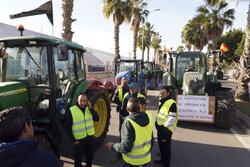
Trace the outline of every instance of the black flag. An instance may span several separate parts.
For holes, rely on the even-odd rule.
[[[53,25],[53,15],[52,4],[52,0],[50,0],[39,7],[33,10],[19,13],[18,14],[10,15],[10,18],[13,19],[22,17],[31,16],[35,15],[46,14],[51,24]]]

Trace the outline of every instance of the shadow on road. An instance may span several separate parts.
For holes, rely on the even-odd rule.
[[[171,166],[174,167],[179,167],[183,166],[192,167],[219,167],[221,166],[234,167],[238,166],[243,167],[249,167],[250,162],[249,153],[245,148],[234,147],[222,146],[213,145],[209,144],[197,143],[174,140],[172,143],[172,155]],[[185,151],[179,151],[181,150],[187,150]]]

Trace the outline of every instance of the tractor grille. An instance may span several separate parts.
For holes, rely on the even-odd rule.
[[[203,80],[203,75],[200,73],[190,73],[192,74],[187,74],[185,75],[185,79],[188,79],[190,81],[191,80],[195,80],[195,79],[199,80]]]
[[[183,93],[185,94],[194,95],[203,94],[204,92],[205,84],[205,80],[204,76],[200,73],[196,72],[187,72],[184,74],[183,87]]]

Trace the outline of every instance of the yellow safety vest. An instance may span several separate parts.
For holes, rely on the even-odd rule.
[[[121,86],[119,87],[118,88],[118,97],[120,102],[122,102],[123,90],[122,86]]]
[[[148,111],[144,112],[147,114],[149,119],[149,123],[147,126],[143,127],[139,125],[135,122],[132,120],[128,118],[124,121],[130,121],[135,131],[135,140],[133,144],[133,148],[132,148],[131,152],[127,153],[122,153],[123,159],[126,162],[132,165],[142,165],[147,163],[151,161],[151,144],[153,129],[153,121],[152,116]]]
[[[172,99],[167,100],[164,104],[163,104],[158,113],[156,117],[156,121],[158,125],[162,125],[168,120],[169,116],[169,110],[172,104],[175,103],[176,105],[176,102]],[[171,126],[167,127],[172,133],[177,126],[178,117],[178,113],[176,110],[176,115],[174,115],[176,118],[176,123],[173,123]]]
[[[71,113],[73,122],[72,127],[72,131],[75,139],[78,140],[85,138],[88,135],[94,135],[94,129],[92,115],[88,107],[85,107],[85,114],[83,114],[83,113],[79,107],[75,105],[70,108]]]
[[[124,104],[124,100],[129,93],[127,92],[124,96],[122,100],[122,102],[121,109],[122,109]],[[139,93],[138,93],[137,96],[138,99],[140,97],[145,98],[145,97],[143,94]]]

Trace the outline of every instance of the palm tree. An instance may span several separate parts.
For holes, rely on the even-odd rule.
[[[238,81],[237,89],[235,95],[235,99],[239,100],[248,101],[249,101],[249,89],[248,84],[250,81],[250,3],[249,5],[248,16],[247,18],[246,33],[245,45],[244,46],[243,57],[242,55],[240,59],[241,69],[241,73],[239,78]]]
[[[140,27],[138,33],[139,31],[139,34],[137,40],[137,47],[141,49],[142,53],[142,58],[141,58],[143,62],[144,60],[144,54],[145,48],[146,44],[145,46],[146,41],[145,36],[145,30],[144,32],[145,26],[141,26],[143,27]]]
[[[156,62],[156,55],[158,51],[161,47],[161,45],[160,45],[162,40],[161,37],[160,35],[159,37],[159,33],[154,33],[156,34],[153,34],[152,38],[152,42],[151,46],[154,50],[154,56],[153,61]],[[159,57],[157,60],[158,63],[159,59]]]
[[[202,50],[207,43],[208,42],[207,39],[205,31],[200,24],[200,20],[199,22],[198,18],[194,18],[190,20],[189,21],[185,26],[183,29],[182,34],[182,40],[186,45],[190,52],[190,50],[192,45],[193,45],[195,49],[200,50]]]
[[[152,25],[148,22],[145,23],[144,31],[145,37],[144,35],[145,39],[145,43],[144,44],[147,49],[147,61],[149,61],[149,57],[151,44],[152,43],[151,40],[152,36],[155,32],[153,30],[153,25]]]
[[[217,49],[217,42],[223,31],[225,27],[229,27],[231,26],[234,19],[234,9],[228,9],[227,11],[228,3],[224,0],[205,0],[205,5],[200,6],[197,10],[198,14],[197,17],[200,21],[203,27],[206,31],[207,38],[212,41],[212,49],[215,50]],[[216,63],[215,59],[215,55],[213,55],[212,60],[212,68],[214,72],[215,70]]]
[[[72,19],[72,15],[73,9],[74,0],[62,0],[62,13],[63,21],[62,25],[63,33],[61,34],[63,39],[63,40],[72,42],[73,33],[75,33],[71,31],[72,26],[72,22],[76,21],[76,19]]]
[[[181,45],[177,47],[176,51],[179,52],[183,52],[185,50],[184,46]]]
[[[117,60],[119,57],[120,59],[119,50],[119,27],[124,21],[126,22],[130,22],[132,9],[132,5],[131,1],[127,0],[128,1],[114,0],[105,0],[103,8],[103,13],[107,19],[112,15],[113,15],[114,29],[115,50],[115,56],[114,60]]]
[[[133,41],[133,45],[134,59],[136,59],[136,54],[137,40],[139,28],[141,22],[143,23],[145,22],[145,18],[148,16],[149,12],[148,10],[144,10],[144,9],[147,5],[147,3],[144,3],[143,0],[132,0],[133,4],[134,7],[133,7],[132,11],[133,19],[131,27],[131,30],[133,30],[133,39],[134,37]]]
[[[182,43],[183,43],[185,44],[187,49],[189,50],[187,51],[190,51],[194,42],[191,40],[193,40],[192,35],[192,28],[190,24],[186,24],[183,29],[182,32],[182,36],[181,34],[182,39]]]
[[[161,63],[163,59],[163,51],[160,47],[160,50],[159,48],[157,52],[158,56],[158,62],[160,62]]]

